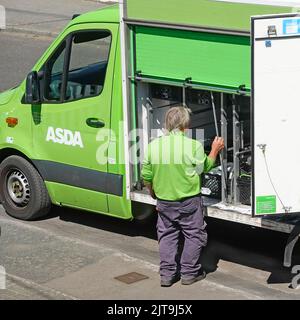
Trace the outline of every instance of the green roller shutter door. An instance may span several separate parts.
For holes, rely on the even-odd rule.
[[[191,77],[193,82],[209,85],[232,88],[236,89],[243,85],[250,90],[251,80],[251,60],[250,39],[248,37],[196,32],[180,30],[164,29],[138,26],[136,30],[136,70],[140,71],[144,76],[172,79],[182,81]]]

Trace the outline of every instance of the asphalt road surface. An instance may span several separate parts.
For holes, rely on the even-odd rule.
[[[26,34],[14,32],[2,32],[0,34],[0,77],[0,92],[20,84],[24,80],[31,69],[42,54],[46,50],[53,40],[52,38],[44,36],[30,34]]]
[[[292,280],[291,270],[282,268],[282,256],[287,235],[237,224],[208,219],[209,244],[203,255],[203,264],[209,273],[205,281],[186,287],[177,284],[171,288],[160,288],[158,270],[159,260],[155,229],[155,219],[147,224],[142,225],[132,222],[126,222],[99,215],[69,209],[54,207],[49,217],[36,222],[22,222],[9,217],[0,207],[0,218],[1,233],[0,242],[0,265],[6,269],[6,290],[0,290],[0,299],[184,299],[300,299],[300,291],[288,288]],[[0,32],[0,92],[20,83],[43,52],[54,39],[51,37],[29,33],[11,32]],[[130,272],[138,272],[149,278],[129,285],[114,278]],[[300,264],[300,247],[297,243],[293,264]]]

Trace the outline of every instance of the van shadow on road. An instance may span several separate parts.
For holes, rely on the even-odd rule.
[[[208,245],[205,249],[202,255],[201,260],[204,267],[208,273],[215,272],[218,268],[219,261],[221,260],[252,268],[270,273],[269,278],[265,281],[269,284],[290,284],[294,275],[291,274],[291,268],[283,268],[283,254],[288,235],[283,233],[252,227],[245,225],[210,218],[206,218],[209,238]],[[47,219],[58,217],[62,220],[96,229],[130,237],[144,237],[149,239],[156,240],[156,216],[146,222],[126,221],[102,215],[94,214],[66,208],[55,208]],[[293,258],[293,265],[300,265],[300,246],[300,242],[295,246]]]
[[[291,268],[287,268],[283,267],[283,259],[284,251],[288,235],[283,233],[252,227],[236,223],[212,219],[208,219],[208,228],[209,240],[208,245],[203,254],[202,260],[205,268],[211,272],[215,271],[220,259],[259,270],[269,272],[271,276],[265,281],[269,284],[278,284],[282,283],[290,284],[294,276],[291,272]],[[292,261],[294,265],[300,265],[300,242],[295,247]]]

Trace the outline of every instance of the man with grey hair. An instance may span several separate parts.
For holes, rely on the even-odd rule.
[[[190,112],[188,108],[181,106],[170,108],[165,117],[165,124],[166,134],[150,143],[143,164],[142,177],[152,196],[157,198],[157,208],[158,214],[157,229],[159,245],[161,286],[168,287],[180,279],[183,285],[188,285],[205,278],[206,274],[199,261],[202,248],[206,246],[207,240],[206,224],[203,217],[203,206],[200,194],[201,190],[201,173],[210,171],[213,167],[219,152],[225,147],[223,138],[215,137],[209,157],[205,154],[203,146],[199,141],[188,138],[185,133],[190,124]],[[178,248],[180,233],[184,238],[184,244],[181,256],[180,263],[178,263]]]

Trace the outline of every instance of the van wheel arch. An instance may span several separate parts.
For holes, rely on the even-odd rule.
[[[0,164],[7,158],[11,156],[18,156],[23,158],[29,162],[39,173],[42,176],[38,169],[35,165],[30,158],[29,158],[23,153],[16,149],[10,148],[5,148],[0,150]]]

